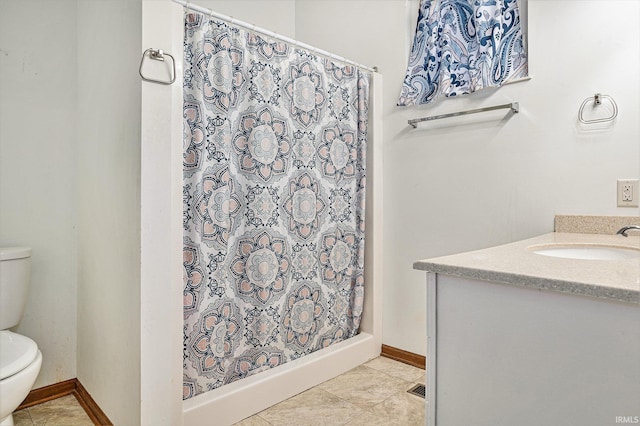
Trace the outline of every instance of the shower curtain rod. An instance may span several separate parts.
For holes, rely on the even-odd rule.
[[[270,37],[293,45],[310,51],[315,54],[345,63],[370,72],[377,72],[377,67],[372,68],[355,62],[340,56],[298,41],[293,39],[245,22],[226,15],[215,12],[213,10],[192,4],[188,1],[178,0],[172,0],[173,2],[181,5],[188,9],[202,13],[229,22],[230,24],[239,26],[249,30],[261,33]]]

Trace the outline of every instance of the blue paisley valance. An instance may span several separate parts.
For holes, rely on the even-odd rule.
[[[519,10],[516,0],[421,0],[416,32],[398,105],[403,106],[428,103],[440,97],[447,97],[470,93],[486,87],[497,87],[509,81],[527,76],[527,58],[523,40],[523,34]]]

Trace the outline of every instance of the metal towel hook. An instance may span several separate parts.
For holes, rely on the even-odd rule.
[[[613,121],[617,117],[618,111],[617,105],[613,98],[608,95],[604,95],[597,92],[593,97],[588,98],[584,100],[579,109],[578,118],[581,123],[586,124],[591,124],[596,123]],[[613,110],[611,116],[603,118],[597,119],[586,120],[584,117],[584,109],[587,104],[591,101],[593,101],[594,106],[598,106],[602,104],[603,99],[607,100],[611,103]]]
[[[175,60],[173,56],[167,53],[160,49],[148,48],[150,49],[145,50],[142,56],[139,69],[139,74],[143,80],[157,83],[167,85],[169,85],[175,82],[176,76]],[[169,81],[160,80],[151,78],[144,75],[142,71],[144,62],[146,57],[153,60],[160,61],[164,62],[166,57],[171,58],[171,72]]]

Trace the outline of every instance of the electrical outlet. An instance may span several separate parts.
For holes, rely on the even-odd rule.
[[[617,182],[617,207],[639,207],[639,183],[638,179],[619,179]]]

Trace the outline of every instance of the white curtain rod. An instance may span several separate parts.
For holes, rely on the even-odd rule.
[[[202,13],[228,22],[232,25],[239,26],[249,30],[261,33],[267,36],[310,51],[315,54],[327,57],[331,59],[346,63],[370,72],[377,72],[377,67],[372,68],[352,61],[345,58],[317,48],[276,33],[236,19],[232,17],[215,12],[213,10],[192,4],[188,1],[178,0],[172,0],[173,2],[181,5],[188,9]]]

